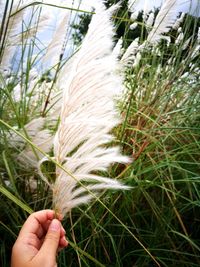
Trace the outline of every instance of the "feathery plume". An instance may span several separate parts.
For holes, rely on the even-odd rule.
[[[54,35],[49,45],[48,46],[47,51],[43,59],[43,62],[50,62],[48,63],[52,66],[58,63],[59,61],[60,56],[62,52],[62,48],[66,37],[70,19],[70,12],[67,11],[65,15],[61,20],[55,31]]]
[[[21,1],[18,3],[15,2],[12,8],[12,13],[8,20],[8,29],[7,29],[5,42],[3,54],[1,61],[1,66],[8,66],[15,53],[16,49],[16,47],[22,44],[22,39],[25,40],[34,37],[40,32],[44,31],[48,25],[50,20],[51,20],[51,15],[48,13],[45,14],[41,13],[41,14],[36,20],[33,26],[32,24],[34,20],[34,19],[31,18],[27,19],[30,15],[25,7],[25,5],[21,3]],[[21,33],[22,24],[24,29]],[[38,13],[36,13],[32,16],[34,16]]]
[[[140,45],[139,44],[139,38],[136,38],[136,39],[132,41],[132,42],[126,50],[126,51],[121,59],[121,63],[125,66],[129,66],[132,65],[136,57],[136,55],[139,50]]]
[[[149,28],[151,28],[154,22],[155,14],[154,12],[150,12],[148,17],[146,21],[146,26]]]
[[[128,2],[128,6],[131,13],[132,13],[131,18],[136,19],[139,13],[139,12],[143,11],[143,18],[146,22],[146,14],[147,16],[150,12],[151,11],[158,8],[162,5],[165,0],[150,0],[152,1],[146,0],[142,0],[144,1],[138,0],[129,0]]]
[[[121,37],[117,42],[113,49],[113,53],[112,51],[113,56],[117,59],[120,58],[121,54],[122,56],[122,49],[123,41]]]
[[[41,150],[46,153],[49,153],[53,146],[53,136],[50,130],[46,129],[44,129],[46,121],[46,118],[40,118],[34,119],[24,126],[24,128],[19,131],[24,134],[31,140],[33,144]],[[9,133],[8,137],[9,139],[9,144],[11,147],[15,147],[18,149],[22,150],[20,153],[17,157],[18,162],[24,166],[31,168],[35,168],[36,169],[38,165],[38,161],[42,159],[43,155],[39,151],[35,150],[31,147],[31,145],[25,143],[24,139],[22,138],[18,135],[14,133]]]
[[[176,0],[166,0],[161,7],[161,8],[157,16],[153,27],[151,31],[148,36],[147,41],[153,44],[156,43],[157,43],[162,39],[166,39],[166,36],[162,35],[164,34],[169,32],[169,31],[173,26],[177,19],[178,14],[179,16],[180,10],[180,2]]]
[[[37,169],[38,165],[38,161],[39,161],[43,158],[43,154],[32,147],[28,144],[22,152],[17,156],[17,160],[22,164],[27,167]],[[53,141],[53,137],[51,132],[47,129],[45,129],[38,131],[31,139],[32,143],[42,151],[45,153],[49,153],[52,148]]]
[[[130,30],[133,30],[137,28],[138,27],[138,23],[136,22],[132,23],[130,26]]]
[[[181,15],[176,21],[172,27],[175,31],[176,30],[180,27],[180,25],[183,21],[185,17],[185,13],[182,13]]]
[[[0,66],[1,66],[5,67],[9,65],[10,60],[13,56],[14,55],[16,46],[13,44],[15,44],[13,41],[13,36],[16,35],[17,32],[19,28],[22,23],[24,18],[25,10],[23,10],[17,13],[13,16],[9,18],[6,18],[5,24],[8,24],[8,26],[6,30],[6,32],[4,32],[5,37],[5,41],[3,54],[1,59]],[[15,2],[12,7],[13,14],[14,13],[19,9],[19,3],[17,3]]]
[[[56,169],[56,178],[55,182],[52,186],[53,192],[53,201],[55,210],[63,215],[68,212],[73,208],[81,204],[87,203],[93,198],[98,195],[99,190],[108,189],[127,189],[128,187],[123,185],[116,180],[98,176],[95,172],[102,171],[106,171],[110,164],[115,162],[124,163],[128,163],[130,159],[121,155],[118,147],[107,147],[108,143],[114,140],[110,132],[120,121],[118,112],[115,105],[114,98],[122,92],[123,88],[121,78],[117,76],[116,71],[118,65],[116,57],[116,53],[112,53],[113,42],[112,38],[114,34],[112,24],[110,20],[112,13],[116,10],[117,6],[112,7],[106,11],[104,5],[99,3],[91,21],[88,32],[76,57],[73,63],[72,70],[66,80],[60,117],[60,123],[54,141],[54,155],[56,160],[65,170],[69,171],[73,176],[57,166]]]

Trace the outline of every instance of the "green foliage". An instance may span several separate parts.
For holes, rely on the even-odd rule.
[[[200,266],[200,228],[199,224],[200,212],[199,206],[200,200],[200,165],[199,161],[200,147],[200,116],[199,71],[198,67],[199,53],[195,58],[191,58],[197,41],[196,35],[200,22],[188,16],[183,24],[184,40],[177,46],[173,40],[169,46],[164,42],[154,49],[145,48],[141,53],[141,59],[137,66],[127,68],[125,84],[127,89],[126,97],[120,105],[123,122],[114,132],[117,137],[117,142],[121,145],[123,152],[133,158],[133,162],[128,166],[115,165],[110,168],[107,175],[120,179],[126,184],[133,186],[131,190],[124,192],[107,192],[101,196],[102,204],[97,201],[86,207],[77,208],[63,221],[70,243],[70,247],[61,252],[59,256],[59,266],[105,266],[109,267],[136,266],[140,267],[159,266],[168,266],[195,267]],[[20,163],[16,158],[23,148],[13,145],[9,136],[14,132],[0,122],[0,233],[1,237],[0,250],[0,266],[5,267],[10,266],[10,255],[12,246],[22,225],[30,212],[46,208],[51,208],[51,193],[48,187],[41,179],[35,169],[28,168]],[[9,77],[0,76],[0,119],[8,123],[16,131],[22,131],[27,122],[38,116],[37,108],[32,108],[31,102],[34,97],[34,91],[27,93],[29,73],[35,64],[29,64],[25,72],[12,72]],[[131,23],[129,15],[126,10],[117,15],[116,22],[119,35],[123,37],[123,44],[126,49],[132,38],[129,28]],[[13,96],[13,91],[19,80],[22,85],[22,98],[20,102],[16,103]],[[53,173],[54,167],[43,164],[44,171],[50,179],[54,178]],[[37,106],[42,106],[46,100],[46,95],[41,94]],[[48,75],[44,74],[38,83],[51,80]],[[192,37],[186,49],[182,49],[188,37]],[[177,37],[176,33],[170,32],[174,41]],[[82,19],[89,19],[88,15],[83,15]],[[84,31],[81,30],[81,36],[77,37],[79,42]]]
[[[80,45],[80,44],[82,41],[84,37],[87,32],[88,26],[91,20],[91,16],[93,15],[89,14],[80,14],[79,17],[79,23],[77,24],[73,24],[72,27],[74,29],[74,33],[72,34],[73,38],[73,41],[76,46]]]

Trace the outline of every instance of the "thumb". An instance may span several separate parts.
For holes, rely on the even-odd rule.
[[[59,243],[61,231],[61,224],[59,220],[55,219],[53,219],[50,225],[43,244],[40,250],[40,253],[43,255],[48,255],[48,257],[52,257],[52,260],[55,260],[58,247],[59,247]]]

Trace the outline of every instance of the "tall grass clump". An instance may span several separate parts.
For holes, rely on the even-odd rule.
[[[86,181],[74,185],[75,189],[88,194],[88,199],[94,198],[93,202],[76,207],[68,212],[64,222],[70,246],[59,254],[59,266],[181,266],[194,267],[200,265],[199,191],[200,187],[200,168],[199,164],[200,146],[200,117],[199,68],[200,26],[199,19],[191,14],[178,14],[171,1],[167,1],[159,10],[139,13],[134,10],[134,5],[129,0],[129,10],[123,2],[123,8],[114,11],[109,23],[115,24],[116,33],[114,39],[115,44],[109,43],[110,59],[116,58],[117,69],[111,68],[111,61],[103,61],[108,52],[100,54],[105,48],[102,43],[100,48],[94,37],[102,41],[105,35],[101,32],[94,32],[84,47],[84,37],[81,44],[74,45],[72,37],[79,30],[71,24],[78,24],[80,14],[95,16],[97,9],[86,11],[84,6],[64,4],[30,3],[26,6],[21,2],[8,1],[2,6],[1,31],[0,116],[0,199],[0,233],[1,237],[0,250],[0,266],[9,266],[11,249],[21,226],[29,214],[37,210],[52,207],[53,192],[50,187],[56,183],[56,172],[62,168],[62,162],[55,158],[54,143],[55,133],[59,133],[62,120],[61,112],[63,100],[62,96],[65,86],[72,76],[71,69],[77,76],[78,64],[84,57],[86,69],[93,58],[89,51],[98,50],[96,60],[102,60],[104,66],[98,69],[97,80],[99,85],[102,71],[106,71],[106,77],[124,77],[119,80],[124,86],[123,94],[118,95],[116,102],[122,119],[116,124],[105,115],[104,125],[114,124],[108,131],[115,137],[110,144],[101,144],[100,148],[109,149],[119,146],[123,155],[128,157],[132,161],[112,160],[118,162],[106,168],[93,169],[92,176],[106,183],[111,181],[116,182],[112,190],[104,191],[107,186],[103,185],[97,195],[92,193],[97,180],[91,185]],[[84,137],[67,156],[71,160],[84,143]],[[93,109],[98,115],[104,107],[98,101],[98,106]],[[129,186],[129,190],[114,190],[117,185]],[[64,165],[63,175],[71,173],[70,166]],[[45,39],[43,33],[50,30],[52,39]],[[52,23],[55,14],[59,14],[56,24]],[[88,84],[96,77],[87,75]],[[81,52],[85,46],[86,54]],[[88,91],[93,98],[94,92]],[[85,104],[79,106],[84,110]]]

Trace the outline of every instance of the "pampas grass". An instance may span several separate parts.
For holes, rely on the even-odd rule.
[[[114,141],[114,137],[110,134],[111,130],[121,122],[119,112],[116,106],[118,98],[122,97],[124,89],[123,84],[123,78],[119,74],[119,67],[118,58],[120,49],[115,47],[113,41],[114,31],[111,19],[112,15],[119,6],[113,6],[107,11],[103,4],[99,4],[89,26],[88,32],[78,52],[70,62],[70,68],[68,62],[64,65],[61,73],[58,77],[56,84],[51,86],[51,99],[55,92],[54,87],[62,87],[58,91],[63,93],[62,99],[55,100],[50,113],[44,118],[35,119],[25,125],[23,130],[30,139],[38,148],[46,153],[49,153],[54,143],[54,158],[65,170],[56,167],[56,177],[55,184],[51,184],[46,180],[41,172],[41,165],[47,160],[41,158],[42,156],[40,152],[35,151],[32,146],[28,145],[21,151],[17,158],[24,166],[28,165],[33,168],[39,165],[39,172],[41,176],[48,184],[53,191],[53,205],[56,211],[64,215],[73,208],[82,204],[86,204],[93,198],[99,195],[99,192],[105,189],[129,189],[116,180],[102,177],[97,173],[107,171],[108,167],[113,163],[119,163],[126,164],[130,162],[129,158],[121,155],[119,147],[109,147],[108,144]],[[63,19],[55,38],[59,39],[66,34],[66,20],[69,16],[68,12]],[[59,119],[59,125],[53,142],[53,132],[50,132],[45,126],[51,120],[55,126],[58,119]],[[50,51],[58,48],[58,44],[53,40],[47,50],[44,60],[48,60]],[[20,143],[17,136],[11,136],[16,145]],[[33,99],[38,96],[35,93],[31,95]],[[60,119],[58,116],[58,110],[60,114]]]
[[[70,12],[65,12],[67,13],[63,16],[56,29],[53,37],[49,45],[48,45],[46,53],[44,58],[43,59],[44,64],[46,62],[51,66],[55,65],[59,62],[61,55],[65,52],[63,51],[62,51],[66,37],[68,33],[70,18]]]
[[[54,140],[54,153],[56,161],[72,173],[74,177],[72,177],[64,171],[57,167],[55,185],[53,185],[54,197],[54,205],[56,210],[63,215],[74,207],[81,204],[88,203],[101,189],[126,189],[127,187],[114,180],[98,176],[93,172],[102,171],[106,171],[109,165],[114,162],[123,163],[129,163],[129,158],[120,155],[119,148],[115,147],[110,148],[104,146],[109,142],[113,141],[113,137],[108,133],[120,122],[118,112],[114,102],[116,97],[123,92],[123,87],[121,78],[117,76],[116,72],[117,68],[117,59],[114,52],[112,55],[112,45],[113,29],[110,18],[116,7],[116,6],[107,10],[100,4],[96,11],[89,26],[88,32],[78,53],[77,57],[73,63],[70,74],[66,81],[60,118],[60,124]],[[84,188],[80,186],[79,181],[85,184]],[[92,196],[91,191],[95,193]]]
[[[169,32],[170,28],[172,28],[177,19],[177,17],[179,13],[179,9],[180,3],[176,0],[168,0],[164,2],[157,16],[152,30],[149,34],[148,39],[149,42],[154,43],[158,42],[160,39],[164,39],[166,38],[164,35],[164,34]]]
[[[13,5],[11,5],[10,10],[10,15],[6,19],[4,23],[8,25],[7,26],[3,33],[4,35],[4,41],[2,44],[2,52],[3,50],[1,61],[1,67],[8,67],[16,51],[16,48],[22,46],[26,46],[27,41],[32,38],[34,39],[37,33],[44,31],[49,23],[52,17],[48,14],[40,14],[40,8],[33,12],[33,16],[31,15],[31,11],[25,9],[25,5],[20,1],[14,1]]]

